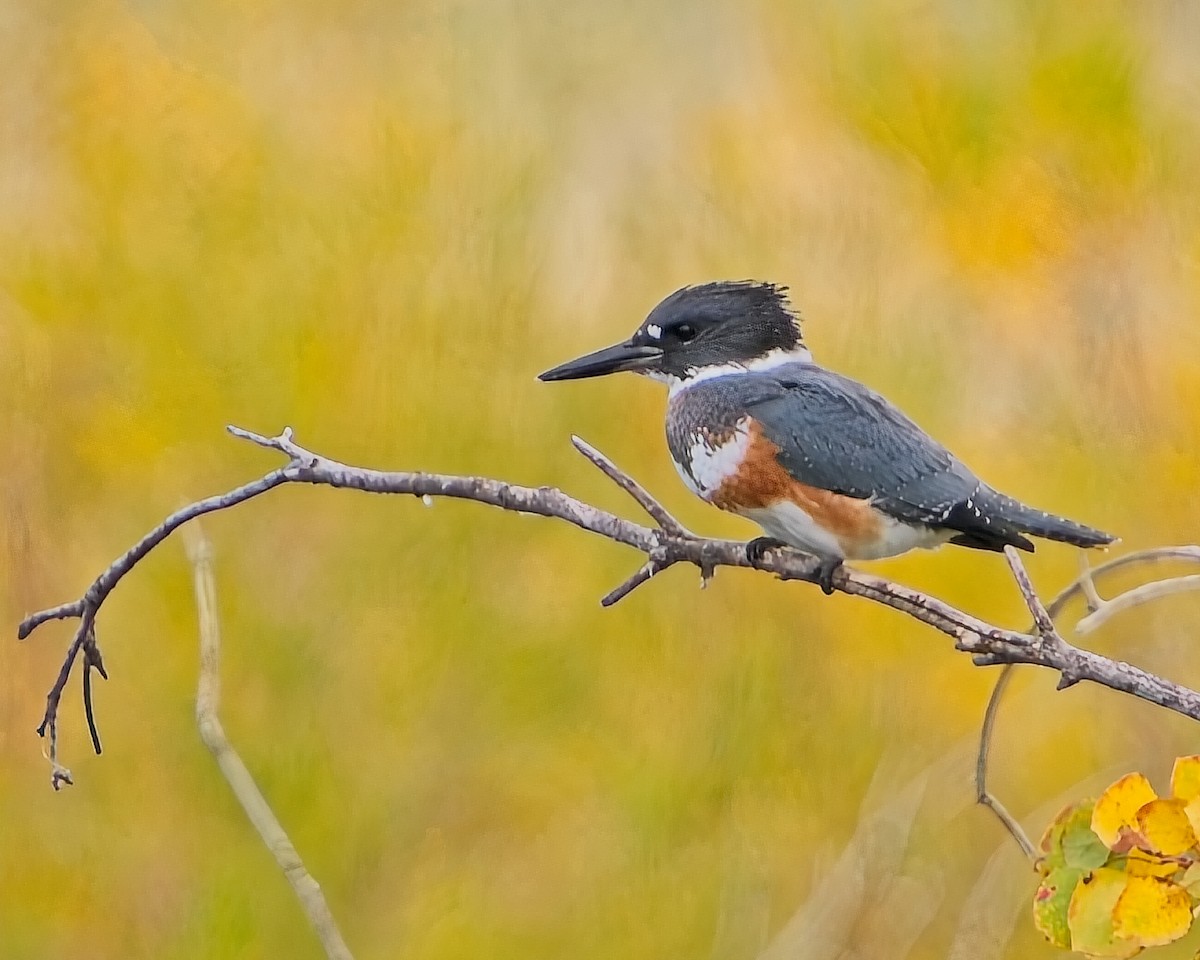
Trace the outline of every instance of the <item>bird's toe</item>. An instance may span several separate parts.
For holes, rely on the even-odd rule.
[[[788,546],[784,541],[768,536],[761,536],[747,542],[745,550],[748,562],[753,566],[759,566],[768,550]]]
[[[825,595],[833,595],[833,575],[844,562],[839,557],[830,559],[822,559],[819,563],[816,573],[816,581]]]

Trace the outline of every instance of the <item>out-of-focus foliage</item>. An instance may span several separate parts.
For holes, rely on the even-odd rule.
[[[1170,798],[1159,798],[1144,775],[1132,772],[1113,783],[1094,801],[1082,801],[1066,806],[1043,835],[1037,867],[1043,878],[1034,899],[1034,922],[1051,944],[1096,957],[1132,957],[1147,947],[1167,945],[1184,936],[1192,925],[1195,910],[1200,910],[1200,841],[1196,831],[1200,824],[1200,756],[1178,757],[1171,776],[1172,792]]]
[[[574,431],[615,457],[698,531],[746,537],[754,528],[691,500],[664,452],[661,388],[632,377],[549,387],[533,380],[547,366],[626,334],[661,296],[688,281],[750,276],[790,283],[816,356],[887,394],[1001,489],[1122,535],[1121,549],[1200,539],[1200,11],[1181,3],[752,2],[546,3],[9,0],[0,18],[0,624],[0,957],[316,957],[316,946],[283,881],[226,793],[192,725],[197,625],[183,548],[168,542],[119,588],[97,625],[111,679],[96,692],[106,755],[91,758],[74,687],[61,720],[62,748],[79,786],[52,796],[34,730],[71,626],[53,624],[22,645],[11,636],[24,612],[73,597],[122,549],[181,502],[243,482],[277,461],[223,435],[227,421],[268,432],[290,423],[313,450],[371,465],[478,473],[554,485],[618,510],[634,508],[568,446]],[[970,744],[992,678],[927,630],[863,602],[726,570],[701,594],[694,571],[673,570],[607,612],[595,603],[639,558],[567,526],[462,504],[420,505],[328,490],[286,489],[209,520],[225,644],[223,721],[323,887],[358,957],[837,957],[1056,956],[1028,921],[1028,876],[998,825],[970,804]],[[1054,694],[1052,678],[1032,675],[1015,686],[998,729],[993,783],[1010,808],[1034,822],[1128,770],[1192,751],[1185,721],[1095,688]],[[870,566],[992,619],[1023,626],[1022,601],[997,557],[946,549]],[[1089,642],[1182,681],[1199,677],[1196,601],[1181,595],[1123,616]],[[1077,573],[1074,551],[1048,544],[1030,561],[1037,585],[1048,593]]]

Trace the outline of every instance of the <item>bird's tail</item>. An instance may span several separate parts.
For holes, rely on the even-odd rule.
[[[1024,533],[1037,537],[1066,543],[1081,547],[1095,547],[1114,543],[1116,537],[1098,529],[1030,507],[1012,498],[984,486],[976,496],[976,502],[981,513],[1003,527],[1010,527],[1014,533]]]

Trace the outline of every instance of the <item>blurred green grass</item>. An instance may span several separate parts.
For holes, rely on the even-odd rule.
[[[418,3],[14,3],[0,11],[0,420],[11,453],[0,463],[1,621],[73,596],[129,542],[183,501],[240,483],[273,465],[269,455],[225,437],[228,421],[268,432],[290,423],[311,448],[362,464],[476,473],[560,486],[613,509],[633,508],[568,446],[578,432],[630,469],[695,529],[744,536],[751,528],[688,500],[664,452],[661,391],[633,378],[551,388],[534,382],[537,370],[627,333],[658,298],[685,282],[746,275],[790,283],[819,359],[884,391],[1002,489],[1120,533],[1126,548],[1198,539],[1200,396],[1197,14],[1182,5],[900,3],[437,4]],[[359,956],[754,957],[806,902],[857,825],[871,780],[897,788],[972,737],[991,680],[938,637],[867,605],[726,570],[701,594],[693,572],[673,570],[608,612],[595,601],[637,563],[629,552],[566,527],[461,504],[379,500],[323,490],[284,490],[206,523],[217,550],[228,729],[318,879]],[[317,956],[316,947],[286,887],[222,787],[194,731],[195,617],[183,549],[168,543],[106,605],[99,627],[112,680],[97,693],[106,755],[90,757],[73,695],[63,712],[63,748],[80,786],[51,798],[34,728],[68,634],[64,624],[0,651],[0,951],[6,956]],[[1051,677],[1022,680],[1001,728],[995,781],[1019,815],[1116,762],[1154,772],[1195,743],[1179,720],[1092,689],[1053,696]],[[938,907],[909,955],[944,957],[973,882],[1003,837],[989,817],[968,807],[944,823],[926,809],[914,834]],[[942,550],[876,568],[1007,624],[1024,620],[1019,599],[996,558]],[[1195,666],[1196,605],[1183,599],[1113,624],[1096,645],[1187,682]],[[1048,592],[1076,572],[1071,552],[1050,546],[1031,562]],[[939,768],[929,796],[966,807],[972,793],[962,770]],[[897,949],[865,908],[855,943],[865,956]],[[1008,956],[1052,955],[1019,920]]]

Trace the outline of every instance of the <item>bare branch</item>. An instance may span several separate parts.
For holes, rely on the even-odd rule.
[[[79,600],[35,613],[24,620],[19,626],[18,639],[25,639],[37,627],[48,620],[83,617],[90,611],[94,614],[123,576],[173,531],[189,521],[207,513],[225,509],[250,499],[294,478],[288,475],[291,465],[270,472],[259,479],[228,492],[193,503],[173,513],[110,565],[92,584]]]
[[[1200,546],[1175,546],[1143,550],[1115,558],[1095,568],[1090,567],[1083,553],[1081,576],[1066,586],[1043,610],[1052,622],[1071,600],[1081,594],[1085,599],[1089,613],[1076,624],[1076,633],[1086,633],[1095,629],[1116,613],[1159,596],[1200,588],[1200,577],[1182,577],[1150,582],[1107,601],[1100,597],[1094,578],[1128,567],[1174,562],[1200,562]],[[1013,663],[1004,666],[990,695],[982,725],[975,777],[977,802],[991,809],[1028,857],[1033,860],[1037,854],[1025,831],[987,787],[987,773],[991,742],[1001,699],[1011,679]],[[1030,587],[1021,589],[1036,620],[1030,631],[1039,631],[1034,603],[1042,605]],[[1018,556],[1013,570],[1021,585],[1021,573],[1029,582]],[[1014,559],[1009,556],[1010,567]]]
[[[58,702],[76,657],[94,623],[97,612],[120,579],[175,529],[206,513],[226,509],[286,483],[301,483],[377,493],[472,500],[515,512],[557,518],[643,553],[649,561],[604,600],[611,604],[670,565],[683,562],[699,567],[705,580],[717,566],[754,567],[783,579],[816,582],[818,558],[790,549],[773,549],[752,565],[742,541],[697,538],[686,531],[633,480],[585,444],[580,449],[646,509],[660,525],[656,530],[589,505],[553,487],[526,487],[489,478],[413,472],[390,472],[352,466],[314,453],[296,444],[289,428],[272,439],[231,426],[233,435],[286,455],[289,463],[229,492],[201,500],[170,515],[101,573],[79,600],[30,615],[18,628],[21,639],[47,620],[79,616],[81,623],[48,700],[42,730],[51,730],[52,750]],[[891,607],[946,634],[979,665],[1029,663],[1058,671],[1065,686],[1086,679],[1200,720],[1200,693],[1134,667],[1075,647],[1060,638],[1050,643],[1041,632],[1022,633],[993,626],[924,593],[842,566],[833,577],[834,588]],[[1197,553],[1198,548],[1173,548]]]
[[[220,635],[213,576],[211,545],[197,524],[189,528],[186,546],[193,567],[200,636],[200,662],[196,706],[196,719],[201,739],[214,756],[221,772],[237,800],[292,887],[330,960],[354,960],[319,886],[306,869],[294,846],[238,754],[229,742],[218,717],[220,694],[219,658],[220,654]]]

